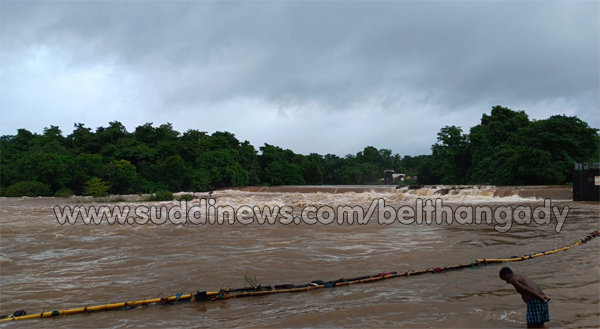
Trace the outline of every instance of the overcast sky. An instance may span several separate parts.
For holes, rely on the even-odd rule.
[[[116,119],[130,130],[149,121],[157,125],[169,122],[182,133],[189,129],[232,132],[241,140],[248,140],[257,148],[267,142],[300,153],[353,154],[370,145],[404,155],[428,154],[439,130],[446,125],[458,125],[467,131],[497,104],[527,112],[532,119],[543,119],[556,114],[576,115],[596,128],[600,127],[600,9],[598,1],[487,1],[301,2],[297,1],[225,2],[159,1],[0,2],[0,135],[14,135],[19,127],[41,133],[46,126],[59,126],[67,136],[77,122],[94,129]]]

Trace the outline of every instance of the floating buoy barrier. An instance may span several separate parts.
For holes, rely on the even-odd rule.
[[[600,230],[596,230],[572,245],[547,251],[503,259],[478,259],[471,263],[452,266],[438,267],[416,271],[412,270],[402,273],[396,271],[351,278],[343,278],[331,281],[314,280],[309,283],[299,285],[285,284],[266,286],[258,285],[249,287],[230,289],[222,289],[218,291],[199,291],[187,294],[182,293],[167,297],[131,301],[63,310],[57,310],[27,315],[26,310],[20,310],[8,315],[0,316],[0,322],[29,319],[54,317],[64,315],[110,310],[124,310],[153,305],[169,305],[187,302],[203,302],[272,294],[301,292],[305,291],[379,281],[385,279],[400,277],[406,277],[428,273],[434,274],[467,268],[476,268],[496,263],[522,261],[563,251],[587,242],[596,237],[600,236]]]

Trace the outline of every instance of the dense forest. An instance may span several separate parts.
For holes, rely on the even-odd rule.
[[[412,176],[418,176],[418,184],[487,184],[502,185],[563,184],[569,182],[573,165],[578,162],[599,161],[600,139],[598,131],[576,117],[554,116],[544,120],[530,120],[527,113],[497,106],[491,110],[491,115],[483,114],[480,124],[471,128],[467,135],[461,127],[447,126],[440,129],[437,141],[431,148],[432,154],[416,156],[393,154],[391,150],[369,146],[356,154],[343,156],[314,154],[303,155],[268,144],[257,149],[247,141],[241,142],[230,132],[216,132],[211,135],[197,130],[189,130],[182,134],[174,130],[170,123],[154,127],[150,122],[130,132],[119,122],[110,122],[108,127],[99,127],[94,131],[80,123],[75,125],[73,132],[65,137],[59,127],[53,126],[44,129],[43,134],[32,133],[25,129],[19,129],[16,135],[0,136],[0,191],[3,196],[56,196],[82,195],[149,193],[160,191],[205,191],[223,187],[261,185],[379,184],[384,170],[389,169]]]

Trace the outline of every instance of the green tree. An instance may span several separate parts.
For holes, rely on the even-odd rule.
[[[451,126],[445,126],[438,134],[438,142],[432,146],[432,166],[430,178],[437,182],[444,184],[459,184],[465,181],[466,172],[470,166],[469,151],[469,140],[467,135],[463,133],[461,127]]]
[[[73,125],[75,128],[71,134],[66,137],[66,144],[71,150],[75,154],[87,153],[90,154],[98,154],[101,150],[99,141],[97,135],[92,132],[91,128],[87,128],[81,123],[77,123]]]
[[[102,181],[100,178],[95,177],[87,181],[85,185],[84,195],[90,195],[96,197],[103,197],[108,195],[108,192],[110,188],[110,184]]]
[[[20,197],[25,196],[32,197],[43,196],[47,196],[51,195],[51,192],[49,186],[40,182],[34,181],[21,181],[10,186],[2,191],[2,195],[6,197]]]
[[[106,171],[111,187],[112,194],[126,194],[135,193],[138,188],[139,178],[135,166],[126,160],[114,160],[106,166],[105,172]]]
[[[529,126],[530,122],[526,113],[522,111],[515,111],[498,105],[492,108],[491,115],[483,114],[480,124],[471,128],[469,133],[470,151],[470,161],[472,165],[466,174],[468,183],[487,184],[497,181],[492,172],[498,168],[489,166],[498,159],[495,158],[502,145],[513,145],[517,138],[516,133],[520,130]],[[502,173],[497,176],[506,177],[506,173]],[[506,182],[505,178],[500,181]],[[506,154],[501,155],[503,158]]]
[[[313,185],[319,185],[323,184],[323,173],[321,169],[321,164],[323,160],[321,156],[317,154],[313,153],[308,156],[304,157],[301,168],[302,168],[303,178],[306,184]]]
[[[72,179],[69,185],[70,185],[75,193],[78,194],[82,193],[85,187],[85,183],[94,177],[103,177],[103,160],[101,155],[97,154],[80,153],[75,159],[72,174]]]
[[[160,163],[160,167],[162,171],[162,181],[168,186],[168,190],[175,191],[182,191],[187,187],[186,183],[189,178],[190,174],[190,169],[183,159],[180,155],[175,155],[170,157],[169,157]]]
[[[49,185],[52,191],[56,191],[61,188],[66,186],[71,180],[72,174],[73,161],[71,157],[67,155],[46,152],[43,148],[35,147],[30,150],[26,153],[16,163],[17,168],[19,168],[18,177],[20,181],[38,181],[43,183]]]

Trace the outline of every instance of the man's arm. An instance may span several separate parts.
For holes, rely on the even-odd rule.
[[[516,279],[512,279],[514,280],[511,280],[511,284],[520,292],[524,292],[541,300],[546,301],[550,301],[550,298],[549,298],[542,293],[543,294],[540,294],[532,290],[528,287],[520,282]]]

